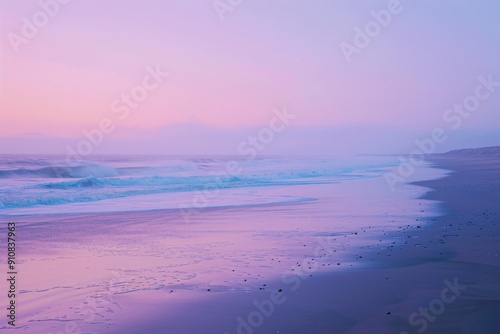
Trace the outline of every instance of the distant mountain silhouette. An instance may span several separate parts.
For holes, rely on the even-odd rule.
[[[476,157],[500,157],[500,146],[495,146],[491,147],[488,147],[468,149],[464,149],[454,150],[444,153],[443,155],[448,156],[453,156]]]

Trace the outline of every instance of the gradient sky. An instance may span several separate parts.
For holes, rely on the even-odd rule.
[[[436,127],[450,128],[442,119],[444,111],[474,92],[479,77],[491,75],[500,82],[500,1],[465,1],[401,0],[402,9],[369,45],[347,62],[338,45],[344,41],[352,45],[356,26],[362,28],[373,19],[370,12],[386,9],[389,1],[340,1],[244,0],[220,20],[211,0],[74,0],[60,7],[58,13],[16,52],[9,38],[13,33],[21,35],[24,16],[30,20],[41,8],[38,1],[0,1],[0,153],[65,153],[66,145],[73,145],[83,138],[82,131],[96,128],[103,118],[113,118],[116,128],[94,152],[99,153],[221,153],[234,154],[240,142],[270,122],[273,108],[285,107],[297,115],[289,127],[277,136],[266,152],[291,154],[380,153],[408,152],[415,148],[414,139],[425,138]],[[438,151],[462,147],[496,145],[500,144],[500,87],[460,128],[449,133],[449,139],[438,147]],[[158,65],[170,74],[125,120],[118,120],[111,109],[112,102],[141,82],[147,67]]]

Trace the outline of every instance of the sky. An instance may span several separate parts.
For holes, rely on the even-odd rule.
[[[422,0],[381,1],[321,0],[304,1],[292,0],[64,0],[16,1],[0,0],[0,153],[44,153],[65,154],[70,150],[88,153],[237,154],[239,147],[253,136],[263,145],[262,154],[330,154],[410,152],[419,147],[417,141],[434,140],[436,152],[459,148],[500,145],[500,77],[500,1]],[[282,110],[294,115],[276,131],[269,126]],[[447,139],[436,142],[431,136],[436,129],[442,129]],[[469,109],[459,112],[454,106],[469,102]]]

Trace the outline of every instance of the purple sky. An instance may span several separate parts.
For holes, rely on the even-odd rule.
[[[277,154],[395,153],[413,151],[416,140],[430,139],[433,129],[442,128],[448,138],[436,146],[437,152],[455,148],[496,145],[500,144],[500,88],[483,81],[500,81],[500,1],[399,1],[340,1],[244,0],[238,5],[236,0],[167,1],[163,0],[74,0],[62,5],[55,0],[0,1],[0,31],[2,38],[0,53],[0,153],[66,153],[68,146],[74,148],[90,133],[102,132],[102,137],[96,135],[91,153],[237,154],[239,145],[252,135],[259,136],[275,117],[272,110],[285,108],[296,117],[268,143],[262,153]],[[374,20],[377,15],[387,21],[382,25]],[[345,57],[346,46],[355,52]],[[355,35],[367,29],[368,37]],[[169,75],[152,75],[156,69]],[[462,111],[453,105],[468,104]]]

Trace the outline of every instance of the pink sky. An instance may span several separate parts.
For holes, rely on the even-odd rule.
[[[347,62],[339,47],[340,42],[353,43],[355,26],[362,27],[373,18],[369,12],[386,9],[389,1],[372,1],[362,4],[351,1],[333,1],[247,0],[226,14],[222,22],[210,1],[74,0],[60,7],[58,11],[38,33],[16,51],[11,42],[13,33],[21,35],[23,16],[33,21],[33,15],[42,10],[38,1],[0,1],[1,64],[0,81],[0,153],[26,152],[36,146],[35,152],[64,153],[64,147],[82,136],[82,130],[95,128],[103,118],[115,119],[116,130],[107,135],[105,144],[96,152],[116,152],[122,143],[142,141],[149,152],[168,153],[175,150],[175,146],[157,145],[162,139],[181,140],[182,153],[198,153],[201,143],[205,152],[227,153],[252,130],[267,125],[274,109],[286,106],[298,115],[277,146],[287,152],[308,153],[313,147],[320,153],[336,152],[331,141],[344,141],[350,150],[381,152],[411,150],[415,136],[424,136],[435,127],[444,127],[442,116],[445,111],[474,92],[479,76],[492,75],[500,81],[500,22],[498,15],[500,5],[495,2],[474,3],[466,1],[401,1],[401,10],[369,45]],[[500,90],[488,98],[442,148],[498,144]],[[170,75],[124,119],[117,120],[111,104],[143,81],[149,67],[158,65]],[[45,3],[57,0],[41,0]]]

